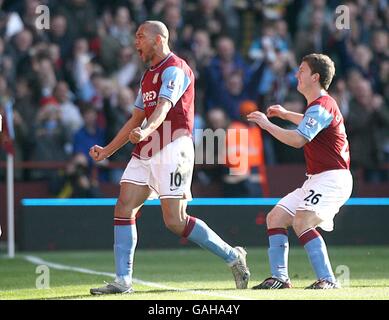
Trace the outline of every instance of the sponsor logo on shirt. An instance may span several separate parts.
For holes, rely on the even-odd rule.
[[[143,97],[143,102],[146,102],[151,101],[155,99],[156,99],[157,95],[156,91],[149,91],[144,93],[143,92],[142,99]]]
[[[306,122],[305,126],[310,129],[316,125],[317,123],[317,121],[313,118],[308,118]]]
[[[174,90],[175,86],[174,80],[170,80],[168,84],[167,83],[167,88],[171,90]]]
[[[151,101],[153,102],[149,102],[147,105],[147,107],[153,107],[157,105],[157,101]]]

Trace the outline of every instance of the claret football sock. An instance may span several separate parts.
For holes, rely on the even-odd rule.
[[[332,271],[332,269],[328,255],[326,245],[323,239],[320,234],[316,229],[312,228],[305,231],[299,236],[299,240],[304,247],[309,257],[309,259],[318,279],[327,280],[333,283],[336,283],[336,279]]]
[[[135,221],[135,219],[115,218],[114,221],[114,253],[115,257],[116,277],[116,281],[128,286],[131,285],[132,279],[134,254],[137,242],[137,231]]]
[[[210,251],[224,260],[228,264],[232,263],[238,259],[238,254],[234,248],[233,248],[220,238],[213,230],[208,227],[206,223],[199,219],[188,215],[186,227],[182,235],[185,237],[199,245],[201,247]]]
[[[272,276],[284,282],[289,280],[288,271],[288,255],[289,251],[288,234],[287,229],[283,228],[272,228],[268,230],[269,244],[268,253],[271,271]]]

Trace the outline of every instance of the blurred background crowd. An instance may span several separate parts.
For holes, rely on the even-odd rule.
[[[301,113],[306,103],[296,89],[296,80],[294,76],[302,56],[315,52],[328,54],[336,62],[336,75],[329,92],[337,101],[344,116],[350,143],[353,170],[358,170],[364,180],[370,183],[389,182],[389,0],[336,1],[332,0],[197,0],[66,0],[0,0],[0,110],[3,114],[6,106],[12,104],[15,136],[16,161],[67,161],[66,168],[59,170],[45,170],[41,168],[19,169],[15,173],[19,181],[49,180],[53,196],[65,197],[78,196],[87,197],[102,196],[98,183],[119,181],[123,167],[111,164],[129,161],[132,145],[127,145],[96,170],[87,153],[93,144],[106,145],[130,116],[144,67],[138,58],[134,45],[135,30],[141,22],[148,19],[162,20],[170,30],[170,48],[189,63],[196,75],[196,128],[249,128],[249,166],[244,174],[236,176],[228,175],[229,163],[221,165],[197,165],[195,180],[204,185],[217,180],[222,184],[225,196],[258,196],[266,193],[263,189],[265,176],[261,178],[261,167],[289,163],[304,163],[303,151],[287,147],[245,121],[245,114],[257,109],[264,111],[270,104],[281,104],[288,109]],[[43,4],[50,8],[50,26],[48,30],[36,28],[36,7]],[[345,4],[349,11],[350,29],[336,28],[336,7]],[[292,128],[292,124],[274,120],[281,126]],[[195,136],[195,143],[200,145],[203,137]],[[234,150],[234,146],[228,146],[227,150]],[[1,161],[6,157],[2,151]],[[0,175],[4,180],[4,169]]]

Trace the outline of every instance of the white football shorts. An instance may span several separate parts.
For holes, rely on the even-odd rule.
[[[323,221],[319,225],[319,227],[326,231],[332,231],[334,226],[333,221],[334,216],[338,213],[340,208],[349,198],[352,191],[353,181],[352,176],[349,170],[341,169],[337,170],[331,170],[308,176],[302,187],[295,190],[287,195],[278,202],[276,206],[283,208],[287,212],[294,217],[297,210],[306,210],[315,212]]]
[[[182,136],[167,145],[159,152],[149,159],[139,159],[133,156],[127,166],[122,176],[120,183],[132,183],[138,185],[147,185],[152,191],[148,199],[155,199],[174,198],[192,200],[191,187],[194,163],[194,147],[192,139],[187,136]]]

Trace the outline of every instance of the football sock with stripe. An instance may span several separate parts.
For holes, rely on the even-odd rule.
[[[289,251],[288,234],[287,229],[283,228],[272,228],[267,231],[269,239],[269,244],[268,253],[271,271],[272,276],[284,282],[289,280],[288,271],[288,255]]]
[[[131,285],[132,280],[133,266],[134,255],[137,242],[137,231],[135,221],[135,219],[118,218],[114,217],[114,252],[115,258],[116,276],[119,281],[127,286]]]
[[[183,237],[185,237],[193,242],[197,244],[201,247],[210,251],[224,260],[228,264],[233,263],[238,257],[238,256],[235,250],[218,236],[213,230],[208,227],[206,223],[199,219],[188,215],[186,226],[183,233]]]
[[[334,283],[336,283],[336,279],[333,273],[325,243],[319,232],[316,229],[312,228],[303,232],[299,237],[300,242],[304,247],[309,257],[309,259],[318,279],[324,279]]]

